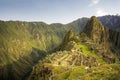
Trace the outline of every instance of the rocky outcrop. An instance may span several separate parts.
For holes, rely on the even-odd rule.
[[[104,42],[106,42],[106,41],[108,38],[108,31],[107,30],[98,19],[94,16],[92,17],[91,18],[87,23],[83,31],[85,33],[86,33],[89,38],[92,39],[95,44],[100,44]]]
[[[74,34],[72,30],[69,30],[65,36],[63,40],[63,44],[64,44],[70,41],[74,36]]]
[[[65,50],[70,50],[72,48],[73,44],[74,43],[70,43],[70,46],[69,43],[71,41],[72,41],[75,35],[73,31],[71,30],[70,30],[66,33],[65,37],[64,37],[62,42],[58,47],[54,49],[54,51]],[[66,47],[69,45],[69,48],[66,49]],[[71,48],[70,49],[70,47],[71,47]]]

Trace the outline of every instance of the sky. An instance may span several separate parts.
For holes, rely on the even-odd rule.
[[[79,18],[86,17],[96,16],[111,15],[120,14],[120,0],[0,0],[0,20],[4,20],[6,21],[11,20],[28,21],[42,21],[48,23],[48,24],[53,23],[61,23],[65,24],[73,21]]]

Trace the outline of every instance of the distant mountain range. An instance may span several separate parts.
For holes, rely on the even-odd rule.
[[[105,62],[105,64],[109,64],[111,65],[106,65],[111,68],[117,67],[118,69],[120,47],[120,16],[116,16],[108,15],[106,16],[98,17],[98,19],[95,17],[90,18],[92,19],[86,18],[81,18],[77,20],[70,23],[64,25],[59,23],[55,23],[49,25],[43,22],[31,22],[11,21],[0,21],[0,80],[24,80],[28,78],[34,80],[38,80],[38,78],[44,78],[40,80],[48,80],[48,77],[45,78],[41,77],[37,77],[36,79],[36,75],[42,70],[38,70],[36,69],[39,67],[33,67],[39,60],[43,62],[43,63],[47,63],[46,60],[50,61],[46,58],[50,58],[51,61],[50,62],[55,64],[59,62],[58,59],[63,59],[63,62],[58,63],[62,65],[67,64],[67,63],[66,59],[70,59],[70,61],[73,66],[82,66],[79,64],[83,64],[83,66],[92,66],[93,65],[97,66]],[[84,58],[82,59],[88,59],[86,62],[85,64],[83,60],[83,63],[77,63],[77,58],[78,60],[80,55]],[[74,63],[71,62],[73,60],[69,57],[73,57],[78,53],[79,56],[74,60],[73,58]],[[59,77],[63,78],[58,74],[55,80],[59,80]],[[66,70],[66,67],[63,67],[64,68],[59,70],[63,70],[65,68],[65,69],[68,73],[70,70]],[[119,74],[118,73],[114,74],[118,76],[115,77],[118,79]],[[81,49],[79,48],[83,49],[83,52],[77,50]],[[68,53],[72,51],[73,51],[70,55]],[[53,56],[55,56],[55,60],[54,62]],[[96,64],[92,64],[95,60]],[[51,70],[50,68],[50,72],[53,72],[52,68]],[[88,62],[88,65],[87,65],[87,61],[90,61],[92,62]],[[51,67],[55,67],[56,66],[51,66],[51,63],[50,65]],[[105,67],[107,66],[103,66],[99,68]],[[115,69],[113,72],[118,70]],[[85,56],[87,55],[92,55],[90,56]],[[63,75],[64,76],[65,75],[61,73],[61,75]],[[47,76],[46,74],[43,76]],[[81,59],[79,60],[78,61],[81,61]],[[80,69],[81,71],[81,68],[77,68]],[[37,74],[34,76],[32,75]],[[78,80],[78,77],[74,77],[77,78]],[[113,74],[108,75],[109,76]],[[68,80],[70,80],[69,77]],[[64,52],[59,52],[62,51]],[[48,57],[46,56],[49,55]],[[115,63],[117,64],[112,64]],[[45,65],[40,65],[43,66]],[[38,71],[37,73],[36,70]],[[86,75],[81,75],[84,76]]]
[[[99,17],[98,18],[102,23],[103,25],[104,23],[104,27],[105,26],[112,29],[117,30],[119,30],[120,28],[120,16],[118,15],[114,16],[116,15],[109,15],[105,16]]]

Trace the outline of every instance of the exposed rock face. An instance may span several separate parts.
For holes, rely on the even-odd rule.
[[[96,44],[99,44],[106,41],[108,37],[108,31],[107,30],[98,19],[94,16],[92,17],[91,18],[86,25],[83,31],[83,32],[87,34],[87,36],[93,40]]]
[[[100,21],[94,16],[90,19],[89,19],[83,31],[85,33],[86,33],[87,36],[94,41],[95,44],[100,45],[105,48],[103,49],[107,51],[104,53],[109,53],[111,52],[107,50],[109,45],[108,46],[109,40],[112,44],[112,46],[114,49],[115,50],[114,46],[115,47],[119,49],[120,49],[120,36],[119,23],[120,19],[119,21],[120,16],[106,16],[100,18],[99,17]],[[106,27],[105,28],[102,24],[102,22],[105,26],[108,26]],[[109,28],[111,29],[108,29]]]

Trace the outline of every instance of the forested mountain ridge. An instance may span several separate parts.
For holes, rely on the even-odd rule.
[[[0,79],[5,80],[20,80],[30,71],[32,67],[37,61],[45,56],[47,51],[49,51],[54,48],[61,42],[64,35],[69,29],[72,29],[72,27],[73,26],[68,27],[67,25],[59,24],[53,24],[49,25],[45,23],[41,22],[30,22],[12,21],[0,21],[0,57],[1,55],[0,62]],[[80,27],[79,26],[84,26],[85,22],[84,24],[80,25],[75,28],[73,28],[73,29],[77,34],[78,32]],[[12,73],[13,72],[15,73]]]
[[[24,79],[31,70],[33,65],[39,60],[45,57],[48,53],[46,53],[50,51],[56,47],[61,43],[63,39],[65,34],[70,30],[74,31],[73,35],[77,33],[79,33],[83,31],[86,24],[89,19],[87,18],[82,18],[67,24],[61,24],[57,23],[51,24],[50,25],[43,22],[31,22],[13,21],[0,21],[0,60],[0,79],[3,80],[19,80]],[[112,51],[113,51],[118,54],[119,54],[119,43],[120,45],[119,38],[119,30],[118,32],[111,30],[109,30],[111,36],[109,36],[110,40],[118,50],[116,51],[112,45],[111,47]],[[64,48],[70,50],[72,49],[68,47],[73,45],[72,44],[70,41],[69,45]],[[74,39],[77,41],[77,39],[80,37],[76,35]],[[84,42],[88,37],[81,39]],[[114,29],[116,22],[113,26],[112,24],[110,27],[112,26]],[[81,37],[84,37],[84,34],[81,33]],[[107,23],[112,23],[112,20]],[[117,20],[118,22],[119,24],[119,20]],[[107,27],[109,28],[109,24]],[[105,22],[104,25],[106,24]],[[71,41],[71,38],[70,39]]]

